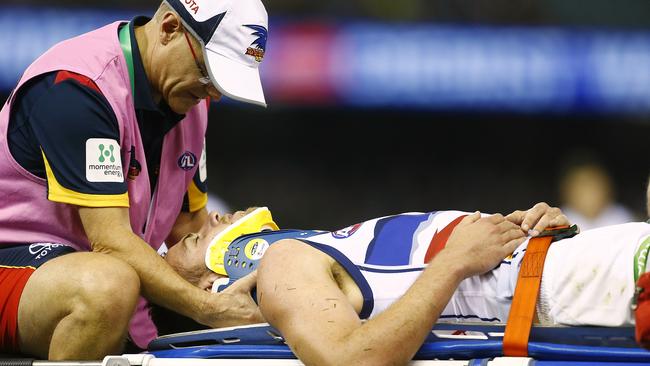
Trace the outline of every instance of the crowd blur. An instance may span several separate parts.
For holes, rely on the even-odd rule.
[[[348,18],[368,18],[391,21],[462,22],[470,23],[501,24],[603,26],[608,27],[650,27],[650,19],[646,16],[650,11],[650,2],[643,0],[627,0],[624,6],[608,0],[592,0],[587,3],[579,0],[529,0],[519,1],[497,0],[399,0],[340,0],[318,1],[296,0],[272,0],[265,4],[272,15],[278,17],[290,16],[328,18],[338,20]],[[133,8],[152,9],[158,4],[158,0],[113,0],[109,2],[96,0],[88,1],[82,0],[4,0],[3,4],[50,6],[117,8]]]
[[[333,229],[368,218],[397,212],[454,209],[507,212],[542,200],[565,208],[585,226],[614,209],[619,214],[618,203],[624,205],[635,219],[645,212],[646,183],[650,167],[645,148],[650,131],[650,16],[650,0],[626,0],[625,5],[607,0],[399,0],[264,1],[270,16],[269,51],[262,68],[269,109],[256,109],[221,102],[212,106],[208,136],[209,186],[218,210],[238,209],[256,205],[269,205],[281,227]],[[3,9],[28,8],[100,9],[92,15],[104,21],[103,12],[126,9],[151,15],[160,0],[3,0],[0,7],[1,40],[15,49],[0,56],[0,80],[11,86],[20,74],[7,72],[17,59],[27,64],[43,50],[29,49],[50,33],[29,25],[18,31],[15,22],[27,22],[22,16],[2,17]],[[559,172],[575,148],[584,148],[603,157],[598,164]],[[0,88],[0,103],[8,96],[11,87]],[[67,26],[84,20],[71,13]],[[30,21],[44,23],[37,15]]]

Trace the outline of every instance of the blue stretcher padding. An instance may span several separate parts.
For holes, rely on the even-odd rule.
[[[297,359],[287,345],[242,345],[232,344],[230,345],[208,346],[202,346],[179,349],[162,350],[149,352],[157,358],[187,358],[210,359],[226,358],[231,359]]]
[[[650,364],[650,352],[637,346],[634,340],[634,328],[572,327],[536,327],[532,329],[529,347],[529,356],[539,361],[585,362],[589,364],[607,362],[611,366],[612,362],[624,364]],[[284,343],[278,331],[266,324],[251,326],[220,329],[177,334],[160,337],[149,344],[149,350],[154,356],[162,358],[243,358],[292,359],[296,357]],[[502,349],[503,334],[505,327],[501,325],[443,324],[436,325],[415,356],[415,360],[448,359],[459,359],[468,360],[487,359],[503,356]]]
[[[591,361],[587,362],[565,361],[536,361],[534,362],[534,366],[630,366],[634,365],[635,366],[647,365],[650,363],[637,363],[615,362],[597,362]]]

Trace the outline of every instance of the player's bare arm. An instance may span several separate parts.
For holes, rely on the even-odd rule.
[[[266,319],[282,333],[291,349],[307,365],[331,365],[348,364],[363,365],[406,364],[413,356],[437,319],[462,279],[489,270],[511,252],[523,241],[524,235],[519,226],[507,221],[500,214],[481,219],[479,212],[467,217],[456,227],[445,248],[434,258],[422,274],[403,297],[378,316],[363,324],[359,318],[360,305],[355,297],[355,291],[342,290],[341,281],[336,278],[332,259],[321,252],[295,240],[286,240],[273,245],[263,258],[259,269],[258,298],[262,312]]]

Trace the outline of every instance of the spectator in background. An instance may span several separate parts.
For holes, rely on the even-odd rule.
[[[634,217],[629,210],[622,205],[615,202],[616,198],[614,183],[605,167],[595,158],[587,154],[579,153],[570,158],[560,178],[560,183],[559,187],[562,204],[561,209],[569,219],[570,222],[577,224],[582,230],[633,221]]]

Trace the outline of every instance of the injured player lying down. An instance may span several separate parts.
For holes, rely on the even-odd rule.
[[[541,203],[526,211],[517,211],[507,216],[451,211],[400,214],[371,220],[334,232],[312,231],[264,231],[235,238],[229,248],[239,242],[249,261],[258,260],[268,243],[273,243],[262,256],[257,275],[257,297],[261,311],[269,323],[280,331],[295,354],[307,365],[354,364],[405,364],[411,359],[436,321],[471,321],[506,322],[514,291],[519,265],[526,251],[527,239],[544,227],[569,224],[559,209]],[[650,223],[630,223],[591,230],[554,243],[548,253],[543,275],[538,311],[539,321],[545,324],[618,326],[634,324],[630,306],[635,290],[635,273],[643,273],[644,269],[633,269],[633,259],[637,251],[648,250]],[[167,259],[180,273],[207,289],[218,275],[207,270],[204,254],[212,238],[244,214],[240,212],[220,219],[215,213],[199,233],[188,237],[168,252]],[[235,269],[239,276],[245,273],[240,262]],[[264,221],[258,222],[257,231],[263,226]]]

